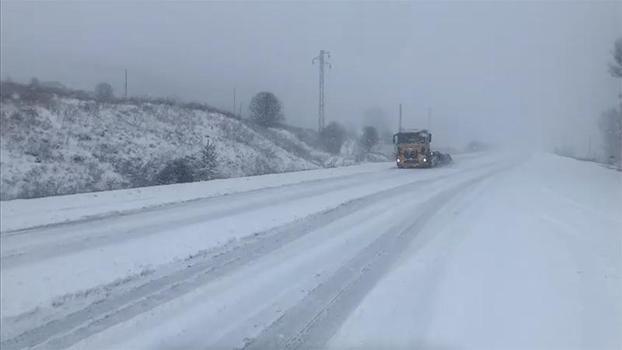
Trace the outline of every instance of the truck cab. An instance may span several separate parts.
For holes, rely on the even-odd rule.
[[[430,149],[430,145],[432,138],[431,133],[427,130],[412,130],[410,131],[402,131],[393,135],[393,142],[395,146],[395,157],[398,168],[411,168],[422,167],[427,168],[432,166],[432,153]]]

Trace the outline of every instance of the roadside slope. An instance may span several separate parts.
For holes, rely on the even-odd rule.
[[[77,193],[149,186],[159,184],[245,176],[313,169],[339,165],[355,164],[353,155],[334,156],[320,149],[316,132],[290,127],[266,128],[199,104],[185,104],[145,99],[133,99],[105,102],[54,94],[28,95],[11,94],[4,82],[0,105],[0,199],[31,198]],[[209,157],[205,158],[204,153],[208,140],[213,146]],[[170,180],[180,174],[191,174],[182,180]],[[38,93],[24,86],[22,93]],[[314,144],[308,143],[315,138]]]

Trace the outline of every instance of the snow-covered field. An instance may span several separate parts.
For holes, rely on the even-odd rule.
[[[523,155],[480,153],[457,156],[453,165],[437,169],[397,170],[392,163],[384,163],[129,190],[2,202],[1,273],[2,349],[41,348],[251,348],[457,348],[561,348],[618,349],[622,347],[622,187],[622,174],[596,165],[546,154]]]

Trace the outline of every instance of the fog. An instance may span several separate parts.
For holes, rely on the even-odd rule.
[[[616,104],[619,85],[606,71],[615,38],[622,35],[622,2],[438,3],[316,3],[132,2],[2,2],[1,64],[2,78],[27,82],[32,76],[44,81],[58,81],[72,88],[89,89],[102,80],[112,84],[118,96],[122,92],[124,68],[128,70],[130,95],[168,96],[204,102],[228,110],[232,109],[234,88],[244,113],[253,94],[265,90],[274,92],[281,99],[288,123],[315,128],[317,124],[318,67],[310,62],[321,49],[330,51],[333,68],[326,72],[326,121],[336,120],[357,128],[370,120],[369,114],[384,115],[390,129],[396,130],[398,105],[403,104],[404,127],[415,128],[430,127],[435,136],[434,143],[458,147],[473,139],[546,148],[567,144],[583,149],[591,138],[598,139],[597,118],[602,111]]]

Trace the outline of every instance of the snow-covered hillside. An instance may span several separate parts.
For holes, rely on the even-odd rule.
[[[18,95],[2,99],[0,119],[2,126],[0,134],[1,158],[1,199],[28,198],[53,195],[127,188],[157,184],[158,172],[175,160],[198,155],[208,140],[214,144],[217,156],[215,177],[223,178],[321,168],[322,167],[353,164],[353,157],[333,156],[301,140],[302,135],[307,141],[313,138],[312,132],[293,128],[265,128],[217,112],[173,104],[141,101],[104,103],[88,99],[56,96],[44,101],[25,100]]]

